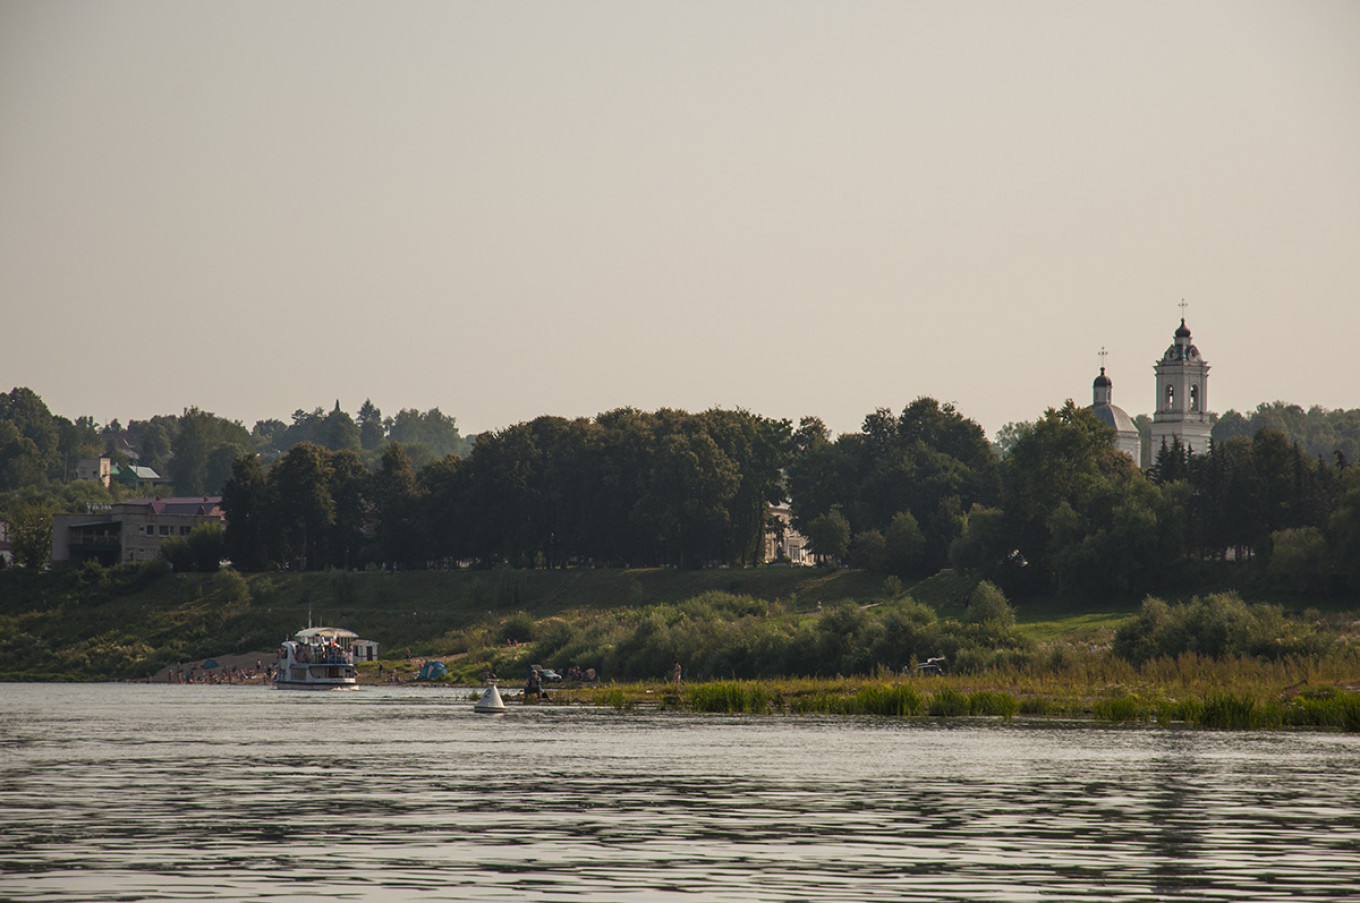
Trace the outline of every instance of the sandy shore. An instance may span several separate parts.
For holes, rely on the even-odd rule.
[[[225,676],[234,666],[238,675],[237,683],[266,684],[264,669],[274,664],[277,660],[277,650],[213,656],[203,659],[185,661],[177,666],[169,666],[153,674],[152,683],[173,683],[172,672],[178,670],[182,675],[205,673],[219,675],[225,683]],[[205,662],[215,660],[220,667],[205,670],[203,666]],[[243,672],[254,672],[255,677],[242,681],[238,676]]]

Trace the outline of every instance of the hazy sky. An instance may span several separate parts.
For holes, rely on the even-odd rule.
[[[196,406],[246,423],[319,406],[439,407],[470,434],[546,414],[590,416],[617,407],[740,407],[773,417],[821,416],[835,431],[857,430],[865,413],[928,395],[951,402],[990,431],[1072,397],[1087,405],[1104,345],[1116,403],[1135,414],[1153,409],[1152,365],[1172,339],[1183,297],[1196,343],[1212,367],[1209,408],[1243,410],[1271,400],[1360,408],[1360,3],[1350,2],[645,2],[85,2],[0,0],[0,390],[29,385],[59,414],[125,421]]]

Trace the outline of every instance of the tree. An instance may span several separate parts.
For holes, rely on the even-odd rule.
[[[30,438],[22,434],[14,423],[0,419],[0,491],[21,489],[40,485],[46,481],[47,466],[41,448]]]
[[[368,398],[359,409],[357,418],[360,434],[360,444],[362,449],[366,451],[374,450],[381,444],[385,437],[385,429],[381,412]]]
[[[1319,592],[1326,590],[1330,569],[1326,537],[1320,529],[1311,526],[1280,530],[1271,534],[1271,552],[1268,567],[1268,573],[1296,591]]]
[[[303,570],[321,567],[327,560],[326,543],[335,520],[335,504],[329,492],[329,472],[325,449],[311,443],[300,443],[289,450],[272,468],[268,477],[268,507],[272,538],[275,544],[275,560],[291,563]]]
[[[233,464],[231,477],[224,486],[222,504],[227,523],[225,539],[227,556],[238,570],[257,571],[264,569],[269,562],[270,539],[269,534],[270,513],[267,508],[269,491],[268,480],[256,454],[247,453],[239,456]]]
[[[425,551],[421,539],[420,502],[422,494],[411,462],[400,442],[392,441],[385,445],[379,469],[372,479],[372,496],[379,510],[378,542],[384,562],[407,565],[425,560]]]
[[[1328,521],[1328,541],[1330,554],[1335,570],[1344,574],[1352,591],[1360,591],[1360,468],[1351,466],[1344,469],[1339,479],[1341,495]]]
[[[769,505],[784,500],[783,469],[791,447],[791,426],[787,420],[776,421],[739,410],[711,409],[698,418],[706,432],[737,469],[739,481],[735,491],[726,503],[728,528],[721,557],[724,562],[758,564],[763,554],[765,518]]]
[[[849,560],[853,567],[880,573],[886,569],[887,549],[884,535],[878,530],[860,531],[852,537],[849,552]]]
[[[331,534],[327,543],[330,564],[347,570],[362,563],[362,549],[365,543],[364,526],[369,507],[371,476],[354,450],[342,450],[330,455],[328,461],[328,491],[333,501],[335,515]]]
[[[57,427],[50,411],[40,397],[29,388],[17,387],[8,393],[0,393],[0,423],[8,422],[18,436],[28,440],[32,444],[24,446],[23,453],[42,462],[43,478],[64,479]]]
[[[361,435],[360,428],[349,414],[341,410],[338,398],[333,409],[324,419],[319,428],[320,444],[332,451],[359,450]]]
[[[430,458],[438,458],[451,453],[463,456],[470,451],[467,441],[460,436],[455,418],[445,415],[436,407],[422,413],[415,409],[403,409],[387,423],[388,439],[399,442],[408,447],[418,445],[428,446]]]
[[[824,563],[828,561],[835,562],[844,558],[848,552],[850,537],[850,523],[838,510],[834,509],[815,518],[808,526],[806,535],[818,560]]]
[[[900,577],[917,576],[921,571],[924,560],[926,541],[917,521],[910,511],[903,511],[894,516],[885,535],[885,565],[890,572]]]
[[[18,508],[11,519],[9,533],[12,551],[17,563],[29,569],[40,570],[48,563],[51,554],[53,510],[47,506],[39,504],[26,504]]]
[[[1009,456],[1010,452],[1014,446],[1033,427],[1030,422],[1007,422],[997,432],[992,444],[993,449],[1000,459],[1004,459]]]
[[[662,437],[653,458],[648,493],[638,502],[637,519],[650,525],[666,555],[666,562],[683,567],[699,565],[720,558],[722,538],[731,521],[727,506],[740,486],[740,474],[736,463],[720,449],[706,431],[681,427]]]
[[[221,525],[216,523],[203,523],[194,527],[187,536],[168,539],[160,545],[160,556],[170,562],[175,571],[209,573],[218,571],[227,548],[225,534]]]
[[[983,580],[974,587],[968,600],[967,620],[972,623],[983,624],[1004,628],[1014,627],[1015,619],[1014,611],[1001,589],[991,582]]]
[[[86,416],[79,417],[74,421],[55,415],[52,419],[58,438],[57,452],[60,463],[60,471],[56,476],[63,480],[73,479],[77,473],[78,465],[81,460],[100,456],[103,446],[92,417]]]
[[[793,456],[787,472],[797,527],[806,534],[813,519],[837,508],[856,531],[877,530],[888,536],[893,518],[903,511],[912,514],[925,541],[918,560],[909,567],[918,572],[946,565],[949,546],[962,528],[964,510],[975,503],[994,503],[998,492],[996,455],[980,426],[958,413],[953,407],[922,396],[895,415],[885,407],[866,415],[860,433],[843,435],[831,443],[821,422],[807,418],[793,435]]]
[[[1002,499],[1013,550],[1061,591],[1073,588],[1101,572],[1097,564],[1101,548],[1109,545],[1121,491],[1146,482],[1132,461],[1113,447],[1113,431],[1103,426],[1088,408],[1079,408],[1069,399],[1061,409],[1048,409],[1025,437],[1018,441],[1004,464]],[[1145,519],[1131,510],[1127,514],[1135,522],[1146,525]]]
[[[236,456],[252,449],[250,436],[241,424],[223,419],[194,407],[185,410],[179,421],[173,441],[173,453],[168,466],[169,475],[177,492],[186,495],[199,495],[218,492],[230,474],[230,464]]]
[[[975,504],[967,513],[959,536],[950,546],[950,562],[955,568],[994,575],[1003,565],[1014,546],[1006,529],[1005,513],[999,508]]]

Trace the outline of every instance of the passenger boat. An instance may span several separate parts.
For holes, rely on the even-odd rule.
[[[274,680],[277,689],[313,689],[318,690],[352,688],[357,686],[357,675],[351,647],[358,635],[346,629],[331,627],[308,627],[281,645]]]

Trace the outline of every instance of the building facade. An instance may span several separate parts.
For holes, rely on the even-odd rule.
[[[778,505],[769,505],[768,513],[763,561],[767,564],[774,563],[787,563],[794,566],[813,566],[816,562],[809,541],[795,529],[793,522],[793,513],[788,502]]]
[[[169,538],[187,536],[193,528],[205,523],[226,523],[219,496],[135,499],[123,501],[83,514],[57,514],[53,519],[51,560],[54,566],[77,565],[87,560],[95,560],[107,566],[154,559],[159,556],[161,543]]]

